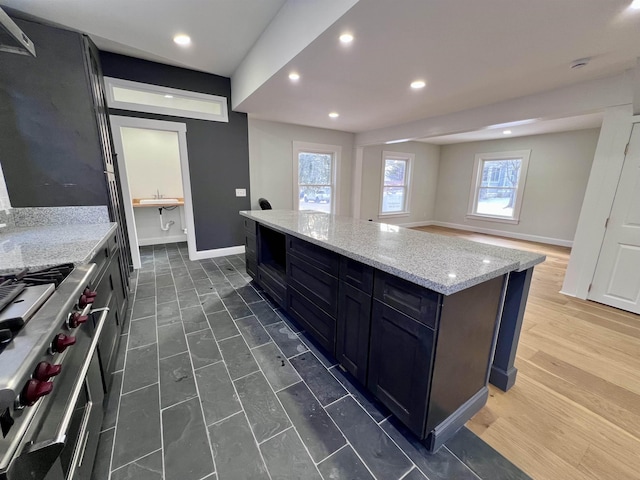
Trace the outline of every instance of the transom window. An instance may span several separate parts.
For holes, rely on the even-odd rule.
[[[409,213],[409,197],[410,175],[411,163],[414,158],[413,154],[393,152],[383,152],[383,170],[381,192],[381,198],[380,215],[397,215]]]
[[[174,116],[224,122],[228,122],[227,99],[224,97],[136,82],[109,77],[105,77],[107,96],[107,103],[110,108],[152,113]]]
[[[336,182],[336,169],[341,147],[328,145],[308,144],[294,141],[294,176],[295,180],[294,193],[294,208],[301,210],[317,210],[335,214]]]
[[[475,159],[473,180],[469,203],[468,217],[510,223],[518,223],[521,209],[529,158],[530,150],[519,151],[477,154]]]

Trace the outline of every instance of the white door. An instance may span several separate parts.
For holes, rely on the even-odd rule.
[[[588,299],[635,313],[640,313],[640,124],[636,123],[633,128],[632,133],[608,223]]]

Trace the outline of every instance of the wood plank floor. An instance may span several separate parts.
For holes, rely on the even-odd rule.
[[[535,479],[616,479],[640,479],[640,316],[596,303],[563,296],[560,292],[571,249],[560,247],[431,226],[416,228],[423,231],[463,237],[475,241],[535,251],[547,255],[547,261],[535,268],[516,361],[518,374],[515,386],[506,394],[492,386],[488,403],[466,426]]]

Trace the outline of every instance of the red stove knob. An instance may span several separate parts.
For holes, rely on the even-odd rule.
[[[34,379],[28,381],[23,390],[20,397],[20,403],[25,406],[32,406],[42,397],[49,394],[53,388],[53,383]]]
[[[95,299],[95,295],[93,296],[88,296],[84,294],[82,294],[78,302],[78,307],[83,308],[90,304],[94,304],[93,303]]]
[[[40,381],[45,382],[50,378],[58,375],[61,373],[62,365],[53,365],[47,362],[40,362],[37,367],[34,374],[34,378]]]
[[[76,338],[72,336],[68,336],[64,334],[58,334],[54,339],[52,343],[52,347],[51,349],[53,353],[61,353],[65,351],[68,347],[74,345],[76,342]]]
[[[75,312],[69,317],[68,322],[68,326],[71,328],[76,328],[83,324],[87,321],[89,317],[86,315],[82,315],[78,312]]]
[[[92,291],[89,287],[86,287],[83,293],[87,298],[94,298],[97,296],[97,292],[96,291]]]

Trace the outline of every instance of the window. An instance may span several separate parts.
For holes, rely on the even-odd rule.
[[[393,152],[383,152],[383,169],[381,193],[381,200],[380,215],[405,215],[409,213],[409,192],[411,164],[415,156],[412,154]]]
[[[105,77],[107,96],[107,102],[110,108],[153,113],[174,116],[224,122],[228,122],[227,99],[223,97],[141,83],[108,77]]]
[[[520,151],[476,154],[473,179],[469,202],[468,218],[484,219],[507,223],[518,223],[527,172],[530,150]]]
[[[294,208],[301,210],[317,210],[335,214],[336,209],[337,187],[337,167],[341,150],[340,146],[313,144],[294,142],[293,146],[294,156]]]

